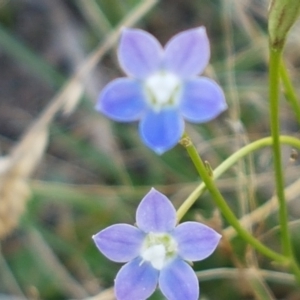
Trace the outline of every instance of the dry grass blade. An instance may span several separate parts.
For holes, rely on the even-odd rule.
[[[110,289],[107,289],[92,297],[84,299],[85,300],[115,300],[114,292],[113,288],[108,288]]]
[[[278,197],[274,196],[264,204],[252,212],[242,217],[240,220],[241,225],[245,226],[246,227],[252,226],[258,223],[262,220],[263,220],[268,216],[273,213],[278,209],[278,203],[277,198]],[[289,202],[298,197],[300,193],[300,179],[299,179],[285,189],[286,199]],[[223,234],[227,236],[228,239],[231,239],[235,237],[237,233],[233,227],[230,226],[223,230]]]
[[[265,282],[264,277],[260,274],[259,269],[258,269],[254,267],[250,267],[248,270],[249,287],[252,292],[255,299],[262,300],[274,300],[276,299],[272,292]]]
[[[21,299],[25,299],[25,295],[24,295],[22,290],[17,281],[8,264],[0,251],[0,278],[2,278],[3,279],[1,283],[5,285],[3,286],[6,287],[9,292],[13,294],[17,297],[18,295],[20,298]],[[0,299],[2,299],[1,297],[0,295]]]
[[[17,225],[19,218],[23,211],[30,192],[26,181],[39,162],[45,150],[48,139],[48,127],[58,112],[69,114],[76,108],[84,89],[84,79],[93,69],[106,52],[114,46],[118,39],[120,34],[121,28],[125,26],[131,26],[135,23],[153,7],[159,1],[155,0],[144,1],[133,10],[107,38],[98,47],[83,63],[78,70],[62,89],[55,98],[51,100],[49,104],[31,126],[25,133],[20,141],[14,148],[9,156],[0,160],[0,238],[4,237]]]
[[[200,281],[206,281],[220,279],[231,279],[235,280],[240,279],[241,275],[246,276],[253,276],[253,269],[247,269],[227,268],[218,268],[214,269],[211,269],[197,272],[197,276]],[[293,275],[281,272],[272,271],[260,269],[259,270],[255,270],[255,272],[259,272],[260,276],[266,280],[266,281],[284,284],[291,285],[295,285],[296,283],[295,279]]]
[[[32,230],[28,232],[27,236],[29,248],[31,246],[31,250],[47,269],[47,270],[56,275],[55,276],[57,284],[59,284],[64,293],[71,297],[79,298],[81,299],[88,296],[88,294],[85,290],[69,273],[61,264],[56,256],[53,252],[48,246],[41,235],[37,230],[32,229]]]
[[[18,145],[14,148],[9,156],[0,160],[0,238],[9,233],[17,224],[20,216],[24,210],[26,202],[30,194],[30,190],[27,184],[26,180],[34,169],[41,157],[47,144],[48,132],[45,127],[40,127],[34,126],[24,137]]]

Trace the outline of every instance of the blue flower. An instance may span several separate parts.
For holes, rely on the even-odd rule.
[[[96,105],[96,109],[115,121],[128,122],[140,120],[139,129],[143,142],[157,153],[161,154],[175,146],[180,139],[184,131],[184,119],[191,122],[200,123],[212,120],[227,108],[223,92],[217,83],[207,77],[197,77],[196,75],[202,73],[209,62],[210,50],[209,42],[204,26],[178,33],[167,43],[164,50],[154,37],[145,31],[137,29],[123,29],[118,54],[120,65],[128,77],[115,79],[104,88]]]
[[[118,300],[140,300],[147,299],[155,290],[158,284],[160,289],[166,298],[170,300],[199,300],[199,287],[196,275],[188,262],[202,260],[212,254],[219,242],[221,236],[211,228],[196,222],[185,222],[176,227],[176,212],[174,207],[167,197],[152,188],[137,207],[136,220],[137,227],[126,224],[115,224],[97,233],[93,238],[98,249],[109,259],[116,262],[128,262],[119,271],[115,280],[115,295]]]

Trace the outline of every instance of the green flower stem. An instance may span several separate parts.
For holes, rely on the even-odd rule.
[[[246,241],[261,253],[277,262],[290,264],[290,259],[283,255],[277,253],[267,247],[254,237],[240,225],[239,220],[235,216],[227,204],[225,200],[218,189],[215,184],[212,176],[208,173],[206,168],[197,151],[190,138],[185,134],[182,139],[181,143],[186,149],[191,159],[199,174],[206,186],[206,187],[210,192],[216,204],[226,219],[242,238]]]
[[[276,50],[270,47],[269,79],[269,92],[270,114],[270,120],[271,134],[273,141],[272,147],[273,149],[273,157],[275,174],[276,192],[279,204],[279,220],[281,235],[281,242],[283,253],[287,256],[291,257],[293,254],[290,236],[288,226],[288,220],[284,189],[285,188],[283,174],[281,158],[281,147],[279,137],[280,133],[279,114],[279,102],[280,74],[279,72],[280,68],[282,51]]]
[[[296,118],[299,124],[300,124],[300,102],[294,89],[290,78],[287,70],[285,65],[282,60],[280,66],[280,75],[284,89],[284,93],[287,100],[291,106],[293,111],[294,111]]]
[[[273,141],[271,137],[266,137],[251,143],[245,146],[237,151],[220,164],[213,172],[212,176],[214,180],[218,178],[229,169],[240,159],[246,156],[250,153],[265,147],[267,146],[271,146]],[[205,183],[203,181],[188,197],[179,208],[177,211],[177,217],[178,223],[190,208],[203,193],[206,189]],[[293,137],[287,136],[280,136],[280,142],[283,144],[287,144],[295,148],[300,149],[300,140]]]

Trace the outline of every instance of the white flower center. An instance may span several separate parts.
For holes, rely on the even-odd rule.
[[[153,267],[159,270],[161,270],[164,264],[165,259],[166,255],[166,251],[165,247],[161,244],[157,245],[155,245],[148,248],[142,253],[143,260],[146,261],[150,261]]]
[[[173,238],[173,237],[168,234],[163,233],[154,233],[150,232],[146,237],[143,244],[141,254],[143,261],[149,261],[155,269],[161,270],[168,261],[176,256],[177,252],[177,242]]]
[[[162,71],[152,75],[146,79],[145,84],[146,95],[148,103],[152,106],[154,110],[159,111],[163,108],[169,106],[176,106],[179,102],[180,95],[181,89],[181,81],[178,77],[171,73]]]

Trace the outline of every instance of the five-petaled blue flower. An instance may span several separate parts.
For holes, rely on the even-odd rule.
[[[167,197],[153,189],[143,198],[137,209],[136,216],[137,227],[126,224],[117,224],[104,229],[92,237],[101,252],[112,261],[119,262],[128,262],[119,271],[115,280],[115,295],[118,300],[140,300],[147,299],[155,290],[158,284],[160,289],[166,298],[170,300],[199,300],[199,287],[196,275],[188,262],[202,260],[211,255],[217,246],[221,237],[216,231],[202,224],[195,222],[185,222],[176,227],[176,212],[174,207]]]
[[[154,37],[145,31],[137,29],[123,29],[118,53],[119,63],[129,78],[119,78],[114,80],[105,87],[100,96],[96,105],[96,109],[115,121],[127,122],[140,120],[139,129],[143,142],[157,153],[161,154],[175,146],[180,139],[184,131],[184,119],[191,122],[198,123],[210,121],[227,108],[223,92],[217,83],[207,77],[197,77],[196,75],[203,72],[209,61],[210,55],[209,41],[204,26],[178,33],[167,43],[164,49]]]

